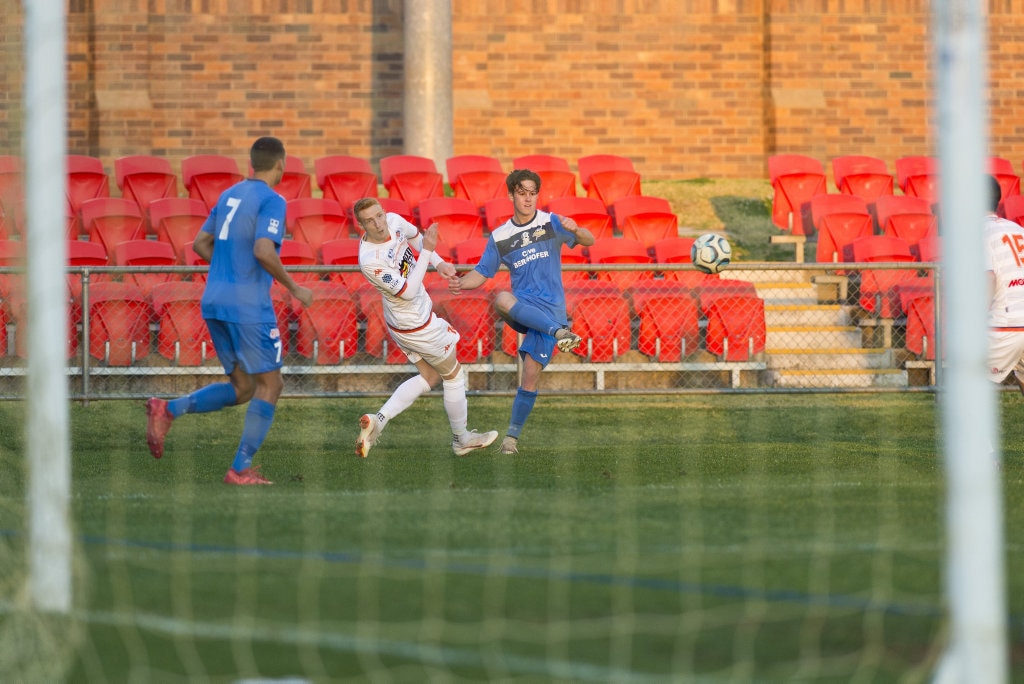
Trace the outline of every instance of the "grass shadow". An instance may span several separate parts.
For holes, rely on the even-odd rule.
[[[717,218],[721,221],[736,254],[743,260],[757,262],[794,261],[792,245],[774,245],[769,242],[770,236],[777,234],[778,230],[771,221],[771,206],[765,199],[727,195],[709,198]]]

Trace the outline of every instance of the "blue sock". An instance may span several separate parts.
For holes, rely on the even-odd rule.
[[[192,393],[168,402],[168,411],[176,418],[186,413],[202,413],[216,411],[236,403],[237,397],[233,386],[229,381],[206,386]]]
[[[527,391],[520,387],[517,391],[512,407],[510,423],[508,431],[508,435],[517,439],[523,427],[534,406],[538,393],[535,391]]]
[[[552,336],[562,325],[555,321],[538,308],[518,301],[509,311],[510,317],[517,322],[532,329]]]
[[[272,424],[275,411],[275,405],[260,399],[252,399],[246,413],[241,441],[235,456],[232,467],[236,472],[240,472],[250,467],[254,455],[262,444]]]

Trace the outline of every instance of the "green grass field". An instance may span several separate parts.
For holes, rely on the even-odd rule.
[[[258,458],[274,487],[233,489],[220,483],[238,440],[243,408],[184,418],[171,429],[164,459],[155,462],[146,451],[142,402],[105,402],[72,406],[76,611],[70,619],[38,618],[11,608],[23,600],[25,572],[25,480],[21,403],[0,403],[0,446],[5,475],[0,482],[0,562],[5,610],[0,618],[0,681],[226,682],[255,677],[348,681],[926,681],[944,644],[942,470],[938,459],[936,398],[927,394],[558,397],[541,395],[515,458],[490,452],[454,458],[439,396],[426,397],[393,422],[366,461],[352,456],[356,419],[380,400],[282,400],[276,423]],[[1024,680],[1024,567],[1022,485],[1024,437],[1019,396],[1003,395],[1007,550],[1014,679]],[[503,430],[511,400],[501,397],[472,397],[471,427]]]

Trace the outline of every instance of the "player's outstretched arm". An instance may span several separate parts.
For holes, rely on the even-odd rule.
[[[475,289],[481,286],[486,282],[487,278],[475,270],[464,272],[461,277],[457,275],[448,279],[449,287],[449,291],[454,294],[458,294],[463,290],[470,290]]]
[[[594,244],[595,239],[593,235],[589,230],[578,225],[571,217],[559,215],[559,219],[565,229],[574,234],[578,245],[583,246],[590,246]]]

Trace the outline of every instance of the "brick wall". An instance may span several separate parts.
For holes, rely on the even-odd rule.
[[[507,166],[520,154],[547,152],[570,158],[600,152],[628,155],[646,178],[763,177],[769,154],[799,152],[827,161],[838,154],[861,153],[887,158],[932,152],[929,17],[927,0],[453,0],[454,152],[494,154]],[[277,134],[307,163],[324,154],[345,153],[376,159],[402,151],[402,0],[70,0],[68,20],[70,151],[102,157],[107,163],[124,154],[151,153],[169,157],[177,169],[180,159],[195,153],[226,153],[245,163],[248,144],[260,134]],[[1024,172],[1024,123],[1017,114],[1024,66],[1024,0],[990,0],[992,153],[1009,158]],[[0,0],[6,21],[0,29],[5,64],[0,80],[0,153],[17,153],[23,123],[20,108],[21,2]]]

